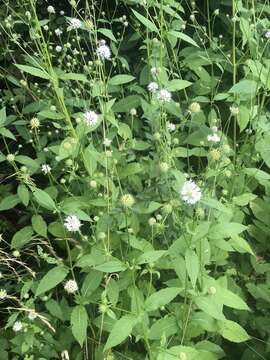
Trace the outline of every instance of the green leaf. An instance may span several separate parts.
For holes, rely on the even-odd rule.
[[[19,249],[28,243],[31,239],[33,234],[33,230],[31,226],[27,226],[16,232],[11,241],[11,247],[17,249]]]
[[[163,255],[167,253],[167,251],[165,250],[154,250],[152,251],[148,251],[138,257],[140,258],[137,259],[137,263],[140,264],[153,263],[163,256]]]
[[[104,350],[105,351],[116,346],[124,341],[131,333],[133,328],[136,324],[138,320],[137,321],[137,317],[130,315],[126,315],[121,318],[121,319],[117,320],[112,329],[105,345]]]
[[[150,214],[159,209],[162,205],[161,203],[157,203],[157,202],[152,201],[149,203],[150,202],[145,202],[135,203],[135,205],[133,207],[134,212],[141,214]]]
[[[28,205],[30,196],[29,195],[29,191],[27,187],[24,184],[20,184],[17,189],[17,193],[20,199],[23,204],[23,205],[27,206]]]
[[[247,229],[247,227],[241,224],[237,223],[221,223],[211,227],[209,233],[208,237],[215,239],[220,238],[224,238],[231,237],[237,235]]]
[[[133,9],[132,10],[132,11],[136,17],[148,30],[158,33],[158,27],[157,29],[156,25],[146,18]]]
[[[247,205],[257,197],[258,196],[251,193],[244,193],[244,194],[237,196],[233,197],[233,203],[239,206],[245,206]]]
[[[259,89],[258,84],[256,81],[252,80],[244,79],[234,85],[229,91],[230,93],[242,95],[240,94],[249,95],[251,95],[249,96],[255,95],[256,91]]]
[[[6,197],[0,202],[0,211],[8,210],[15,207],[16,205],[20,203],[20,197],[19,199],[18,195],[10,195]]]
[[[118,112],[128,112],[133,108],[137,108],[140,104],[140,100],[141,98],[137,95],[130,95],[120,100],[112,106],[113,111]]]
[[[241,253],[248,253],[254,256],[256,256],[255,255],[251,247],[247,241],[241,237],[239,236],[233,236],[229,241],[230,245],[232,245],[235,250]]]
[[[226,339],[232,342],[239,343],[244,342],[250,339],[250,337],[244,328],[243,328],[237,323],[233,321],[229,320],[218,321],[219,329],[219,333]]]
[[[115,42],[117,42],[117,40],[113,34],[111,30],[104,28],[99,28],[97,31],[105,36],[111,40]]]
[[[134,80],[136,78],[133,76],[124,74],[120,74],[115,76],[110,79],[109,78],[108,84],[110,85],[114,85],[114,86],[123,84],[128,83]]]
[[[88,317],[87,312],[84,306],[80,305],[78,305],[72,309],[71,318],[71,327],[72,333],[73,335],[80,345],[82,347],[84,342],[86,338],[87,333]]]
[[[44,237],[48,236],[47,235],[47,225],[45,221],[43,219],[41,215],[33,215],[31,221],[32,221],[32,225],[35,232],[40,235]]]
[[[51,119],[53,120],[57,120],[64,119],[65,117],[64,115],[55,111],[47,110],[44,110],[40,111],[37,115],[43,118]]]
[[[245,301],[240,298],[240,297],[227,289],[219,287],[216,287],[216,292],[213,296],[217,302],[218,302],[227,306],[231,308],[242,310],[250,310]]]
[[[188,248],[185,254],[185,261],[187,272],[191,281],[193,288],[195,288],[199,272],[199,260],[197,255],[193,250],[189,249]]]
[[[87,275],[84,281],[82,286],[81,291],[82,296],[86,297],[90,297],[93,292],[98,288],[103,278],[103,276],[102,272],[95,270],[92,269]]]
[[[9,138],[16,141],[16,137],[12,134],[10,130],[2,127],[1,129],[0,127],[0,134],[4,137]]]
[[[146,299],[145,304],[145,310],[149,312],[150,311],[154,311],[165,305],[169,303],[178,295],[181,290],[180,288],[172,287],[160,290],[151,295],[150,297]]]
[[[84,82],[88,82],[88,81],[87,77],[83,74],[69,73],[65,73],[63,74],[62,74],[58,77],[62,80],[71,80]]]
[[[43,190],[37,188],[33,190],[33,194],[38,204],[45,208],[49,210],[57,210],[56,204],[55,203],[48,193]]]
[[[50,77],[48,73],[45,70],[41,69],[26,65],[15,64],[16,67],[22,71],[30,74],[34,76],[48,80],[50,79]]]
[[[6,109],[4,106],[0,111],[0,127],[4,126],[6,121]]]
[[[164,334],[165,334],[167,338],[177,333],[179,330],[175,317],[171,316],[172,317],[168,317],[162,318],[156,321],[151,327],[149,331],[148,338],[151,340],[160,340],[163,335]]]
[[[168,32],[168,35],[170,35],[182,40],[196,47],[199,47],[199,45],[189,36],[181,32],[176,31],[172,30]]]
[[[176,80],[172,80],[167,84],[166,89],[169,91],[179,91],[191,85],[192,85],[192,83],[188,81],[185,80],[175,79]]]
[[[199,296],[194,299],[195,304],[199,307],[198,308],[202,310],[202,311],[216,319],[221,320],[225,319],[225,318],[222,311],[223,307],[222,304],[216,301],[215,300],[213,296],[209,295],[210,296]]]
[[[41,294],[50,290],[56,286],[64,280],[67,275],[69,271],[65,266],[61,265],[55,267],[48,271],[48,272],[40,281],[36,291],[36,296],[38,296]]]
[[[119,260],[112,260],[102,264],[95,267],[96,270],[101,271],[106,273],[115,272],[125,271],[127,268],[127,266]]]

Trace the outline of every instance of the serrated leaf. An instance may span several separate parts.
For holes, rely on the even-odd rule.
[[[41,69],[26,65],[15,64],[16,67],[22,71],[30,74],[37,77],[48,80],[50,79],[50,77],[49,75],[45,70]]]
[[[137,317],[130,315],[126,315],[121,318],[121,319],[117,320],[112,329],[105,345],[104,350],[105,351],[116,346],[124,341],[131,333],[133,328],[136,324],[138,320],[137,321]]]
[[[73,335],[80,345],[82,347],[87,335],[87,329],[88,319],[87,312],[84,306],[80,305],[74,307],[71,313],[71,327],[72,333]]]
[[[36,291],[36,296],[40,296],[39,295],[52,289],[64,280],[67,275],[69,271],[65,266],[61,265],[55,267],[48,271],[40,281]]]
[[[38,203],[40,205],[45,208],[49,210],[56,210],[57,208],[55,203],[48,193],[43,190],[37,188],[33,190],[33,193],[34,197]]]
[[[145,310],[148,311],[154,311],[165,305],[169,303],[178,295],[181,290],[180,288],[170,287],[172,288],[168,288],[160,290],[151,295],[150,297],[146,299],[145,304]]]

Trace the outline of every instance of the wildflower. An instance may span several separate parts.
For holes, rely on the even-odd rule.
[[[188,359],[186,353],[185,352],[181,352],[180,355],[179,359],[182,360],[187,360]]]
[[[57,28],[56,30],[55,28],[55,33],[57,36],[61,36],[63,32],[62,31],[61,29]]]
[[[77,216],[75,215],[70,215],[66,217],[64,225],[67,229],[67,230],[71,232],[75,232],[79,231],[80,227],[81,227],[81,223]]]
[[[134,204],[135,202],[134,197],[130,194],[126,194],[121,197],[121,202],[123,206],[123,207],[127,208],[131,208]]]
[[[55,48],[56,52],[60,53],[62,51],[62,47],[59,45],[58,44]]]
[[[92,20],[91,19],[87,19],[89,20],[86,20],[85,24],[87,28],[89,31],[93,31],[94,29],[94,25]]]
[[[216,126],[212,126],[212,128],[211,128],[214,133],[218,131],[218,127]]]
[[[151,226],[154,226],[156,223],[156,219],[153,217],[152,217],[148,220],[148,224]]]
[[[84,121],[86,122],[88,126],[93,126],[97,125],[98,121],[98,115],[93,111],[87,111],[84,115]]]
[[[65,13],[62,9],[60,12],[60,16],[61,14],[63,16]]]
[[[220,137],[215,133],[211,135],[209,135],[207,136],[207,140],[210,142],[216,143],[220,141]]]
[[[132,116],[136,116],[137,114],[137,110],[134,108],[133,107],[130,111],[130,115]]]
[[[8,162],[13,162],[15,159],[15,155],[13,154],[8,154],[6,158]]]
[[[31,310],[28,314],[28,319],[32,321],[37,317],[37,315],[35,311]]]
[[[209,294],[211,295],[215,295],[217,291],[215,287],[213,286],[211,286],[208,290]]]
[[[172,97],[171,93],[165,89],[161,89],[158,93],[157,95],[158,101],[159,99],[162,103],[169,102],[170,102]]]
[[[218,16],[220,12],[219,9],[215,9],[214,12],[213,12],[215,16]]]
[[[80,28],[82,24],[80,20],[76,18],[72,18],[70,21],[70,27],[74,30],[76,30]]]
[[[74,280],[68,280],[65,285],[64,288],[65,289],[67,293],[73,294],[74,293],[78,290],[78,286],[76,281]]]
[[[28,19],[29,21],[31,18],[31,14],[28,10],[27,12],[26,10],[25,15]]]
[[[152,75],[152,76],[156,76],[157,74],[157,68],[156,67],[152,67],[150,70],[150,71]]]
[[[212,150],[211,150],[209,154],[212,159],[212,160],[216,161],[220,160],[221,156],[221,154],[219,150],[215,149],[214,149]]]
[[[54,7],[50,5],[50,6],[47,7],[47,10],[49,14],[55,14],[55,8]]]
[[[18,332],[23,329],[21,328],[23,327],[21,321],[16,321],[13,326],[13,331]]]
[[[147,87],[149,91],[150,92],[154,93],[155,92],[158,90],[158,84],[156,82],[153,82],[149,83]]]
[[[110,59],[111,55],[111,51],[109,47],[105,44],[102,42],[98,47],[96,51],[97,57],[102,60]]]
[[[32,129],[38,128],[40,126],[40,122],[38,118],[34,117],[35,118],[32,118],[30,122],[31,128]]]
[[[109,147],[110,146],[112,141],[110,139],[106,138],[105,138],[103,142],[103,144],[107,147]]]
[[[201,111],[201,108],[199,103],[195,102],[193,102],[189,107],[190,112],[193,113],[197,113]]]
[[[270,39],[270,31],[269,30],[265,33],[265,37],[268,39]]]
[[[230,109],[231,115],[234,116],[235,116],[239,114],[239,108],[234,106],[231,106]]]
[[[200,188],[191,180],[189,180],[185,182],[181,190],[181,194],[182,200],[188,204],[192,205],[198,202],[201,198],[202,194]]]
[[[41,171],[46,175],[50,173],[51,171],[51,167],[49,165],[45,164],[44,163],[41,167]]]
[[[176,125],[172,123],[168,122],[167,125],[167,130],[171,132],[175,131],[176,129]]]
[[[7,296],[7,291],[4,289],[0,289],[0,300],[2,300],[6,298]]]
[[[159,165],[160,171],[163,173],[167,173],[170,167],[168,163],[164,162],[161,162]]]
[[[90,187],[92,188],[96,188],[97,186],[97,182],[95,180],[91,180],[90,183]]]

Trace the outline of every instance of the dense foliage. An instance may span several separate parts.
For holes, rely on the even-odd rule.
[[[74,360],[169,360],[268,359],[270,355],[270,266],[269,262],[270,246],[270,132],[269,94],[270,88],[270,5],[268,0],[114,0],[49,2],[40,0],[2,0],[0,7],[0,82],[1,87],[0,126],[1,143],[0,154],[1,188],[0,199],[1,236],[0,251],[0,360],[46,360],[51,359]]]

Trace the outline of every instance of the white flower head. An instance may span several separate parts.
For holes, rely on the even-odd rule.
[[[109,147],[111,144],[112,140],[111,140],[107,138],[105,138],[103,142],[103,144],[107,147]]]
[[[172,97],[171,93],[167,90],[166,89],[162,89],[157,93],[157,97],[159,101],[160,100],[162,103],[169,102],[170,102]]]
[[[168,122],[167,125],[167,130],[170,132],[172,132],[176,130],[176,125],[172,123]]]
[[[55,48],[56,52],[60,53],[62,51],[62,47],[59,45],[58,44]]]
[[[213,133],[215,134],[209,135],[207,136],[207,140],[210,142],[216,143],[220,142],[220,137],[216,134],[218,133]]]
[[[74,280],[68,280],[65,285],[64,288],[65,289],[67,293],[73,294],[74,293],[78,290],[78,286],[76,281]]]
[[[72,232],[76,232],[80,230],[81,224],[81,223],[77,216],[75,215],[70,215],[66,217],[64,225],[68,231]]]
[[[63,32],[61,29],[57,28],[56,30],[55,28],[55,33],[57,36],[61,36]]]
[[[156,76],[157,74],[157,68],[156,67],[152,67],[150,70],[150,71],[152,75],[152,76]]]
[[[82,24],[81,20],[80,20],[76,18],[72,18],[70,21],[70,26],[73,30],[77,30],[77,29],[81,28]]]
[[[46,175],[50,173],[51,171],[51,167],[49,165],[45,164],[44,163],[41,167],[41,171]]]
[[[265,37],[268,39],[270,39],[270,31],[269,30],[265,33]]]
[[[23,326],[21,322],[22,321],[16,321],[13,325],[13,331],[17,332],[21,331]]]
[[[4,300],[7,296],[7,291],[4,289],[0,289],[0,300]]]
[[[238,115],[239,113],[239,108],[236,106],[231,106],[230,109],[231,115],[234,116]]]
[[[93,111],[87,111],[84,115],[84,120],[88,126],[93,126],[97,125],[98,121],[98,115]]]
[[[104,60],[110,59],[111,55],[111,51],[110,49],[105,43],[101,42],[99,46],[97,47],[96,54],[99,59]]]
[[[184,184],[181,190],[181,196],[183,201],[190,205],[192,205],[198,202],[201,198],[202,194],[200,189],[196,184],[195,182],[191,180],[187,180]]]
[[[158,84],[156,82],[153,82],[149,83],[147,87],[149,92],[152,92],[153,93],[157,91],[158,89]]]
[[[37,317],[37,315],[35,311],[31,310],[28,314],[28,319],[32,321]]]
[[[55,8],[53,6],[49,5],[47,8],[48,13],[51,14],[55,14]]]

